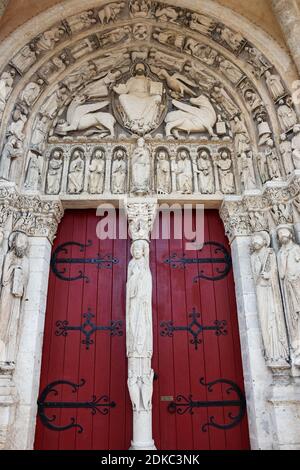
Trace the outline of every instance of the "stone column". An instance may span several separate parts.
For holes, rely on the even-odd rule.
[[[287,313],[279,288],[278,272],[275,252],[279,249],[274,235],[272,245],[268,234],[266,245],[270,258],[268,267],[267,260],[262,253],[252,261],[259,270],[257,263],[264,262],[262,271],[257,271],[255,275],[267,280],[266,284],[255,283],[251,265],[250,244],[250,236],[254,231],[257,236],[270,231],[269,224],[262,214],[257,218],[249,217],[250,206],[254,203],[255,210],[259,211],[263,206],[259,199],[243,201],[237,197],[225,198],[221,211],[221,216],[224,222],[226,232],[231,242],[232,257],[235,282],[242,356],[251,445],[252,449],[296,450],[300,449],[299,415],[300,411],[300,395],[299,390],[300,382],[299,369],[290,363],[286,340],[283,313]],[[258,310],[259,307],[257,285],[264,286],[268,285],[273,291],[273,300],[277,308],[271,311],[277,317],[268,316],[267,309]],[[264,352],[262,325],[258,318],[267,320],[263,325],[274,328],[272,332],[272,343],[266,343]],[[276,191],[276,201],[280,200],[280,194]],[[268,302],[273,302],[267,290]],[[264,204],[268,200],[265,194]],[[270,192],[269,199],[274,193]],[[272,283],[267,284],[270,278]]]
[[[21,450],[32,449],[34,441],[38,391],[39,387],[44,321],[46,306],[51,249],[51,244],[63,213],[60,203],[49,199],[42,199],[38,196],[26,196],[18,194],[14,185],[8,184],[0,189],[0,223],[4,239],[3,268],[1,273],[3,287],[0,296],[0,335],[1,345],[0,380],[0,448]],[[12,279],[8,276],[10,267],[18,263],[18,271],[14,268]],[[7,323],[7,312],[11,321]],[[6,196],[3,203],[2,195]],[[5,211],[6,216],[2,217]]]
[[[300,73],[300,44],[299,40],[300,34],[300,9],[297,0],[272,0],[272,4],[273,10],[283,32],[287,45],[288,45],[299,73]]]
[[[152,318],[152,277],[149,264],[149,253],[150,235],[156,213],[157,204],[156,200],[135,199],[129,199],[125,203],[125,209],[127,213],[129,226],[129,233],[132,240],[131,251],[132,258],[129,263],[128,268],[126,299],[126,340],[128,363],[128,387],[133,409],[133,437],[130,450],[156,450],[152,435],[152,399],[154,371],[151,366],[153,347]]]
[[[250,252],[250,236],[251,231],[246,212],[244,215],[241,201],[225,201],[221,208],[220,214],[223,220],[226,232],[230,241],[234,275],[238,317],[241,347],[245,388],[249,429],[251,449],[255,450],[262,449],[267,450],[273,448],[273,437],[270,419],[271,408],[267,401],[269,389],[272,382],[272,375],[266,366],[262,350],[262,340],[258,317],[255,286],[251,269]]]

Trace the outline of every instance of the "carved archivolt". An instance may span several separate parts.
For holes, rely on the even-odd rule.
[[[107,149],[116,147],[127,140],[130,145],[141,135],[145,138],[152,152],[163,144],[168,159],[162,157],[151,167],[152,191],[162,193],[238,194],[260,188],[268,181],[283,182],[298,167],[299,139],[298,119],[286,84],[269,60],[246,38],[212,17],[158,2],[132,2],[109,3],[64,19],[23,46],[0,72],[0,113],[2,117],[2,154],[0,171],[1,177],[18,182],[25,190],[53,194],[65,192],[71,195],[97,194],[112,191],[112,167],[119,161],[120,171],[127,172],[115,194],[129,191],[130,152],[117,159],[106,152],[98,159],[90,158],[99,143]],[[189,181],[179,183],[181,169],[191,175]],[[178,158],[180,147],[186,145],[185,159]],[[162,184],[161,178],[170,166],[170,173]],[[207,156],[198,154],[202,146],[207,150]],[[71,154],[75,145],[78,147],[75,160]],[[223,151],[216,157],[216,147]],[[85,150],[90,144],[91,152]]]

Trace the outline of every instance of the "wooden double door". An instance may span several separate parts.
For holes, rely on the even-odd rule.
[[[130,240],[99,240],[95,232],[99,219],[93,210],[66,211],[53,247],[49,285],[38,409],[35,448],[46,450],[113,449],[124,450],[129,448],[132,434],[132,412],[127,386],[127,364],[125,346],[125,293]],[[249,449],[248,430],[234,287],[229,246],[217,211],[209,210],[205,212],[205,245],[200,252],[185,252],[185,240],[161,239],[151,241],[150,259],[153,278],[153,311],[154,345],[153,368],[155,372],[153,399],[153,433],[157,448],[169,450],[194,449],[200,450]]]

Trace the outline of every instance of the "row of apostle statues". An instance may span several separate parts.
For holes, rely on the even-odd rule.
[[[29,240],[26,234],[20,231],[13,231],[7,241],[2,230],[0,230],[0,277],[1,281],[0,300],[0,372],[14,369],[15,365],[18,346],[17,342],[21,319],[21,312],[22,300],[26,298],[29,275],[29,259],[28,254],[29,244]],[[7,245],[7,250],[3,247]]]
[[[76,195],[85,192],[96,195],[104,193],[144,195],[156,193],[162,195],[174,193],[187,194],[197,193],[206,194],[235,194],[237,190],[234,165],[230,148],[221,146],[213,156],[209,149],[204,147],[197,148],[192,151],[186,147],[179,147],[174,155],[170,155],[169,148],[161,146],[150,151],[143,138],[139,138],[134,149],[130,152],[123,146],[118,146],[113,149],[111,156],[102,148],[95,148],[91,156],[87,158],[83,148],[75,148],[67,158],[62,148],[53,149],[47,161],[46,176],[42,177],[42,157],[32,152],[30,154],[26,173],[25,188],[29,190],[37,190],[44,186],[46,194],[53,195],[64,193]]]
[[[251,245],[251,265],[256,289],[258,312],[262,334],[265,358],[270,367],[285,367],[291,362],[295,367],[300,367],[300,246],[295,242],[293,227],[286,225],[277,227],[277,239],[279,246],[277,254],[271,246],[271,239],[269,233],[265,231],[257,232],[252,236]]]

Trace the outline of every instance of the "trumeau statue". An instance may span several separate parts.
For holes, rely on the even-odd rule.
[[[133,242],[131,249],[132,258],[128,266],[127,291],[127,305],[126,309],[127,333],[127,356],[131,357],[148,358],[152,356],[152,277],[149,265],[149,243],[145,240],[137,240]]]
[[[4,366],[13,366],[16,360],[17,348],[17,340],[20,322],[21,306],[22,299],[26,297],[26,291],[29,274],[28,245],[28,239],[24,232],[13,232],[10,237],[9,242],[9,250],[6,256],[3,267],[2,283],[2,287],[0,299],[0,368]]]
[[[112,88],[117,95],[116,100],[119,113],[124,126],[136,134],[143,135],[148,133],[154,129],[159,125],[163,109],[162,108],[164,89],[161,81],[154,81],[148,76],[149,72],[146,66],[143,62],[138,62],[133,65],[132,74],[133,76],[124,83],[120,83]]]
[[[293,363],[300,368],[300,249],[299,245],[295,243],[292,230],[290,226],[283,226],[278,228],[277,233],[280,248],[277,254],[279,274],[282,284],[287,326],[292,352],[292,357]]]
[[[83,189],[85,164],[84,161],[84,156],[82,150],[76,149],[73,153],[70,162],[68,176],[68,193],[73,194],[77,194],[81,193]]]
[[[63,168],[63,155],[61,150],[55,149],[52,154],[49,160],[48,170],[46,180],[46,194],[51,194],[55,195],[60,193],[62,174]]]
[[[105,155],[103,150],[97,149],[92,157],[89,167],[89,192],[92,194],[101,194],[104,188],[105,168]]]
[[[151,165],[150,154],[149,149],[146,147],[144,138],[138,138],[137,145],[133,152],[131,160],[131,192],[136,195],[145,195],[150,193],[151,187]]]
[[[112,163],[111,187],[111,192],[114,194],[124,194],[126,191],[127,169],[127,155],[124,149],[118,148],[114,153]]]
[[[251,264],[256,290],[259,318],[261,327],[264,349],[264,354],[268,365],[278,365],[287,363],[289,355],[287,337],[280,291],[275,251],[270,246],[270,237],[267,232],[263,231],[254,234],[252,238],[251,245],[252,252],[251,257]]]

